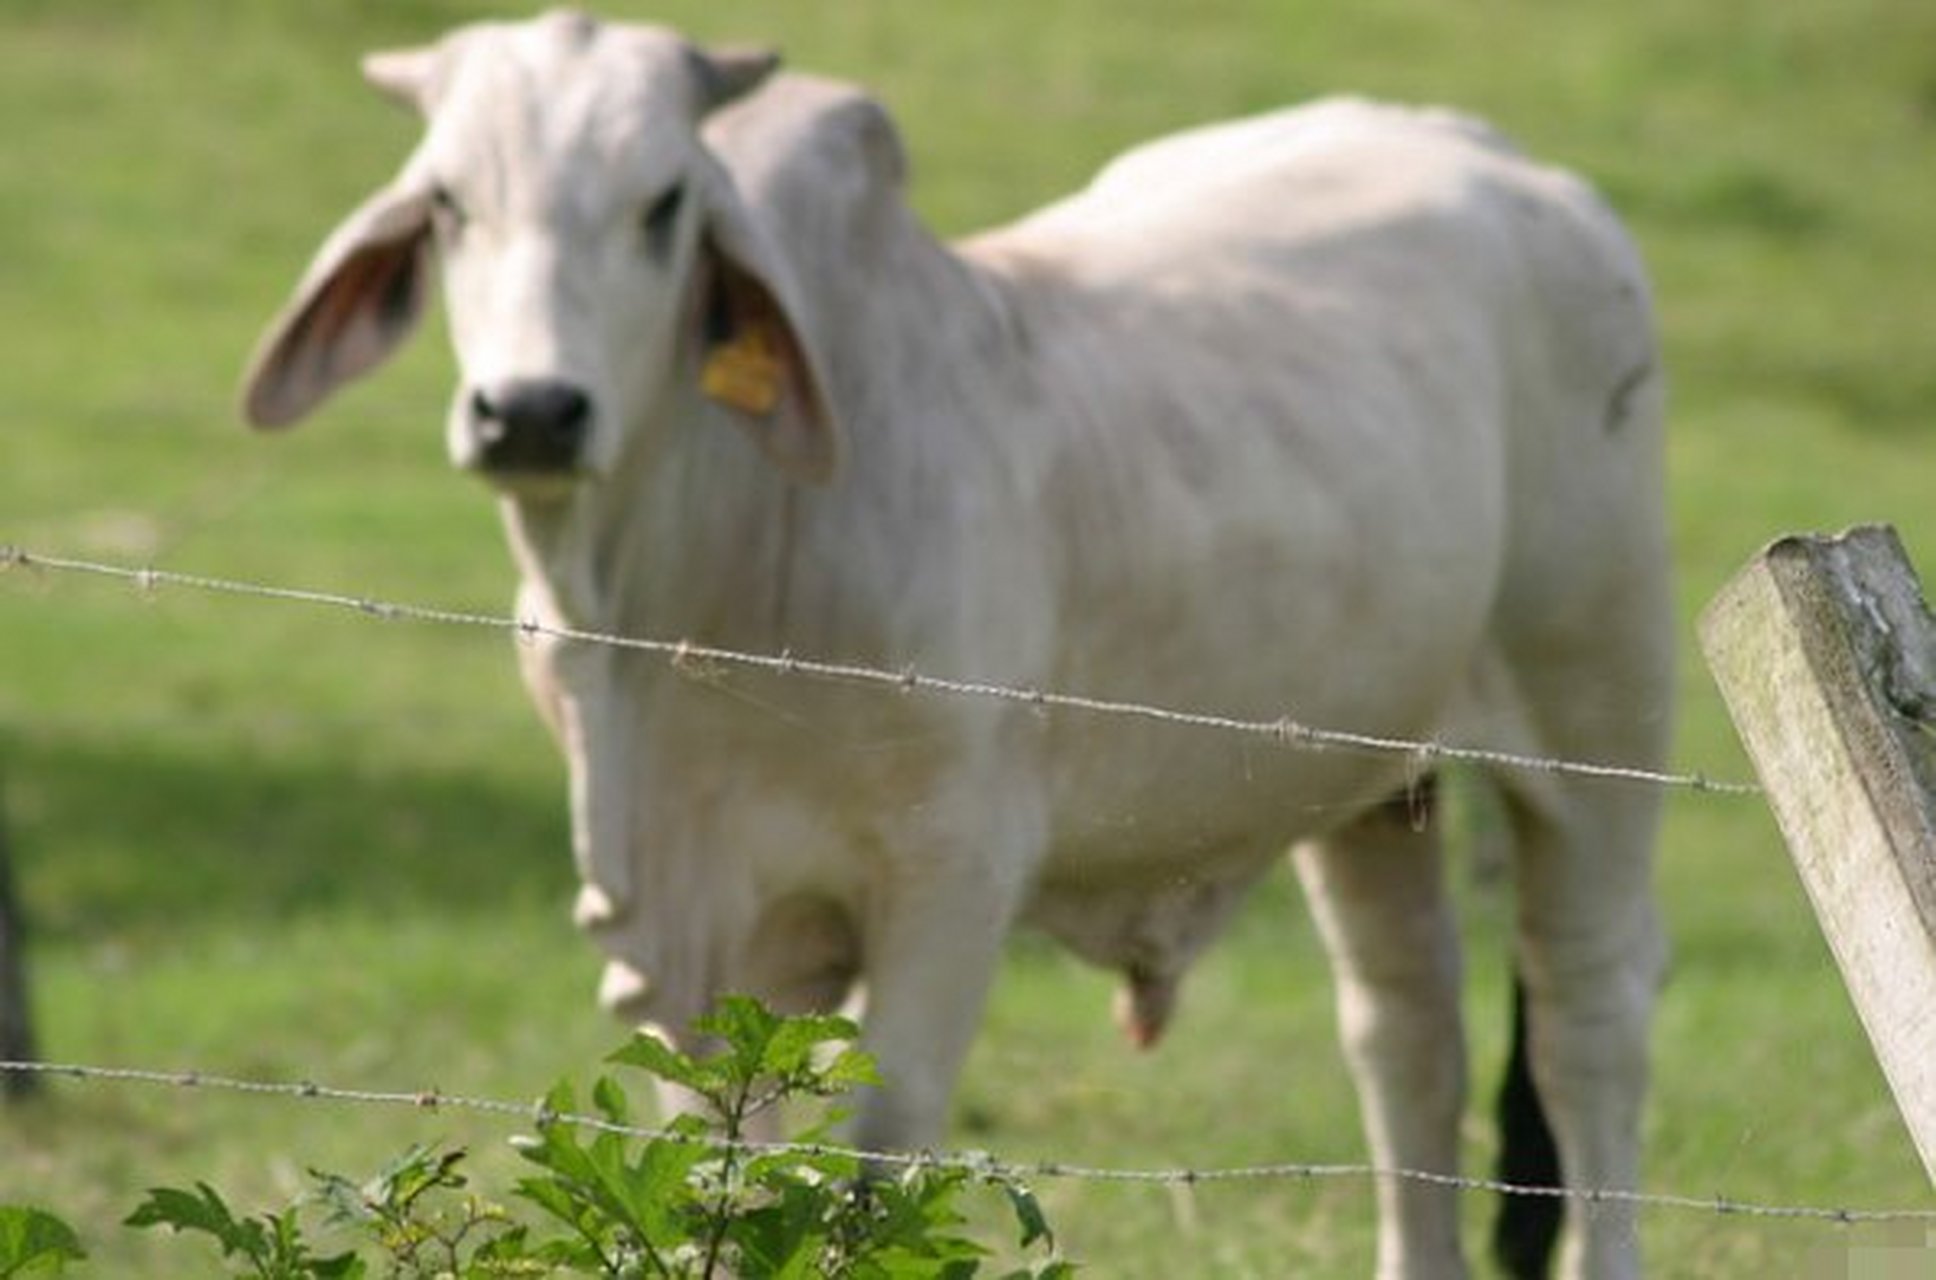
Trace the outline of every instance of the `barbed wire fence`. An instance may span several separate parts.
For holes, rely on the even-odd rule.
[[[346,612],[373,620],[494,631],[527,640],[543,638],[653,654],[692,678],[721,667],[868,686],[911,695],[994,700],[1044,711],[1062,711],[1230,733],[1313,751],[1340,750],[1402,756],[1420,769],[1441,762],[1521,769],[1564,777],[1667,788],[1718,796],[1760,796],[1755,783],[1712,778],[1704,772],[1662,772],[1615,763],[1545,758],[1428,739],[1407,739],[1307,724],[1291,716],[1253,719],[1132,701],[792,655],[750,653],[674,639],[617,635],[546,624],[539,620],[383,600],[372,597],[45,554],[17,546],[0,546],[0,570],[83,576],[125,582],[146,593],[169,589]],[[1384,1180],[1439,1185],[1461,1192],[1535,1197],[1732,1217],[1818,1221],[1841,1225],[1903,1222],[1936,1224],[1936,1209],[1855,1207],[1751,1202],[1717,1194],[1701,1196],[1625,1189],[1537,1186],[1369,1164],[1289,1162],[1210,1168],[1099,1167],[1056,1161],[1014,1162],[971,1151],[875,1152],[824,1144],[738,1142],[617,1123],[601,1116],[554,1112],[542,1105],[429,1090],[348,1088],[311,1081],[246,1078],[206,1072],[0,1059],[0,1081],[64,1079],[100,1086],[142,1086],[219,1092],[312,1104],[481,1113],[542,1128],[560,1124],[641,1139],[669,1139],[762,1152],[845,1155],[880,1167],[935,1166],[1014,1181],[1063,1180],[1190,1187],[1255,1181]]]
[[[545,623],[539,620],[387,601],[376,598],[39,554],[17,546],[0,547],[0,571],[19,569],[107,578],[127,582],[147,592],[168,588],[345,611],[380,620],[499,631],[527,640],[552,639],[658,655],[689,676],[715,666],[871,686],[912,694],[1000,701],[1043,711],[1068,711],[1243,735],[1310,750],[1344,750],[1396,756],[1423,764],[1442,762],[1495,766],[1577,778],[1642,784],[1719,794],[1760,795],[1762,789],[1753,783],[1712,779],[1703,773],[1664,772],[1614,763],[1555,759],[1432,740],[1415,740],[1307,724],[1289,715],[1253,719],[1134,701],[922,673],[912,668],[891,669],[796,655],[753,653],[677,639],[625,636]]]
[[[829,1143],[761,1142],[620,1123],[601,1116],[553,1110],[544,1105],[427,1090],[382,1090],[331,1086],[312,1081],[278,1081],[208,1073],[0,1060],[0,1073],[62,1078],[104,1085],[125,1084],[220,1092],[311,1103],[434,1111],[465,1111],[523,1121],[539,1131],[557,1124],[636,1139],[660,1140],[756,1153],[847,1157],[878,1167],[955,1169],[980,1176],[1020,1182],[1053,1180],[1181,1186],[1263,1181],[1390,1180],[1447,1187],[1459,1191],[1557,1199],[1595,1205],[1627,1204],[1644,1209],[1695,1211],[1722,1216],[1827,1222],[1839,1225],[1903,1222],[1936,1223],[1936,1209],[1868,1208],[1778,1204],[1623,1189],[1538,1186],[1370,1164],[1277,1162],[1242,1166],[1145,1168],[1091,1166],[1057,1161],[1008,1161],[977,1151],[888,1152],[863,1150]]]

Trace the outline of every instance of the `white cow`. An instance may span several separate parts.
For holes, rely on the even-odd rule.
[[[522,613],[549,624],[859,662],[1543,755],[1655,765],[1667,741],[1671,643],[1661,485],[1661,398],[1648,291],[1632,246],[1588,189],[1451,114],[1337,100],[1187,133],[1129,152],[1079,194],[1004,229],[944,247],[908,211],[901,144],[884,109],[856,88],[773,71],[771,56],[701,50],[671,32],[556,13],[525,24],[467,26],[424,50],[371,56],[367,77],[428,120],[404,169],[332,234],[260,349],[245,395],[254,424],[285,425],[389,354],[416,324],[439,265],[461,377],[447,426],[451,459],[494,485],[522,577]],[[902,697],[788,677],[682,671],[647,655],[552,642],[521,649],[527,683],[568,758],[581,923],[608,955],[604,1002],[677,1036],[722,991],[745,990],[789,1009],[834,1007],[865,981],[865,1037],[888,1083],[862,1101],[855,1138],[870,1145],[934,1143],[1009,929],[1032,923],[1125,977],[1120,1016],[1140,1042],[1162,1030],[1184,970],[1288,846],[1335,964],[1343,1033],[1379,1165],[1452,1173],[1464,1090],[1457,947],[1432,823],[1382,803],[1407,787],[1408,761],[958,699]],[[1512,816],[1527,1056],[1570,1185],[1634,1186],[1649,1014],[1663,957],[1649,877],[1657,802],[1650,790],[1508,769],[1495,779]],[[1380,1275],[1462,1275],[1453,1193],[1409,1180],[1381,1182]],[[1621,1277],[1638,1268],[1632,1211],[1604,1202],[1569,1215],[1567,1274]],[[1520,1275],[1543,1267],[1539,1200],[1506,1217]]]

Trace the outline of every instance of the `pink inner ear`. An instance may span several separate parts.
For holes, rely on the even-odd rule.
[[[295,341],[316,343],[331,356],[330,367],[355,362],[369,339],[359,339],[354,330],[361,323],[386,332],[413,316],[416,301],[415,256],[418,247],[414,240],[358,250],[342,267],[299,324]],[[371,335],[381,339],[385,333]]]
[[[363,246],[350,253],[286,323],[252,371],[247,402],[248,415],[259,427],[291,424],[344,381],[369,370],[387,356],[410,329],[420,310],[423,286],[418,263],[424,231],[384,243]]]

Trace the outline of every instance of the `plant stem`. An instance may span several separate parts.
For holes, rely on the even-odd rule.
[[[722,1158],[721,1182],[718,1199],[714,1209],[702,1274],[705,1280],[713,1280],[732,1217],[732,1208],[736,1193],[734,1183],[738,1170],[744,1121],[749,1112],[750,1097],[753,1085],[750,1081],[740,1085],[732,1094],[730,1105],[722,1109],[721,1117],[726,1142]]]

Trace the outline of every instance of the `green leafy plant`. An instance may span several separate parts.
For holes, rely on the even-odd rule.
[[[728,997],[698,1028],[719,1046],[706,1056],[687,1056],[643,1034],[612,1056],[615,1063],[637,1067],[700,1098],[707,1114],[680,1117],[663,1136],[634,1147],[621,1132],[633,1124],[624,1093],[609,1077],[595,1085],[591,1102],[608,1127],[587,1139],[573,1126],[547,1123],[536,1137],[519,1143],[522,1154],[545,1172],[520,1182],[517,1193],[569,1229],[572,1241],[549,1257],[596,1274],[678,1277],[739,1276],[954,1277],[976,1275],[987,1251],[961,1233],[958,1195],[977,1180],[1002,1189],[1017,1219],[1024,1248],[1054,1245],[1038,1206],[1027,1189],[1007,1175],[914,1161],[894,1171],[864,1169],[856,1155],[823,1148],[824,1125],[811,1128],[787,1145],[769,1148],[746,1144],[745,1135],[756,1118],[794,1098],[825,1098],[879,1083],[870,1060],[850,1043],[858,1032],[850,1021],[831,1017],[780,1018],[749,999]],[[576,1096],[562,1087],[545,1100],[548,1114],[575,1112]],[[1054,1257],[1022,1275],[1068,1275],[1068,1264]]]
[[[467,1156],[463,1149],[445,1150],[418,1145],[407,1150],[372,1179],[361,1184],[332,1173],[312,1171],[317,1200],[325,1207],[330,1226],[354,1229],[389,1257],[391,1274],[401,1276],[505,1276],[546,1274],[548,1269],[528,1255],[528,1228],[514,1222],[503,1208],[467,1191],[468,1179],[457,1170]]]
[[[336,1280],[366,1274],[360,1260],[348,1253],[324,1257],[314,1254],[303,1236],[296,1205],[278,1213],[238,1218],[215,1189],[199,1182],[193,1192],[172,1188],[155,1188],[126,1220],[126,1225],[139,1227],[166,1226],[178,1232],[204,1234],[218,1245],[224,1259],[240,1262],[244,1269],[234,1274],[266,1280]]]
[[[1014,1220],[1022,1250],[1043,1255],[1007,1276],[1063,1280],[1074,1268],[1060,1257],[1038,1202],[1020,1180],[993,1165],[910,1158],[867,1163],[856,1153],[825,1145],[832,1112],[783,1143],[749,1142],[749,1133],[793,1102],[828,1099],[880,1083],[850,1021],[831,1017],[782,1018],[749,999],[728,997],[698,1027],[712,1048],[691,1056],[641,1034],[610,1057],[612,1064],[639,1069],[692,1095],[702,1106],[655,1131],[639,1128],[624,1088],[609,1075],[593,1083],[586,1114],[573,1087],[560,1084],[542,1100],[536,1132],[513,1143],[535,1171],[514,1185],[511,1195],[536,1212],[529,1223],[472,1192],[461,1169],[465,1151],[413,1146],[367,1182],[312,1170],[312,1192],[280,1212],[238,1217],[213,1187],[155,1188],[126,1221],[131,1227],[165,1227],[210,1239],[243,1280],[356,1280],[374,1274],[418,1280],[569,1274],[678,1280],[845,1277],[855,1280],[954,1280],[981,1275],[991,1253],[967,1235],[960,1200],[970,1189],[996,1190]],[[0,1278],[57,1270],[84,1255],[66,1224],[38,1210],[0,1209]],[[339,1253],[320,1252],[304,1229],[308,1219],[354,1243]]]

